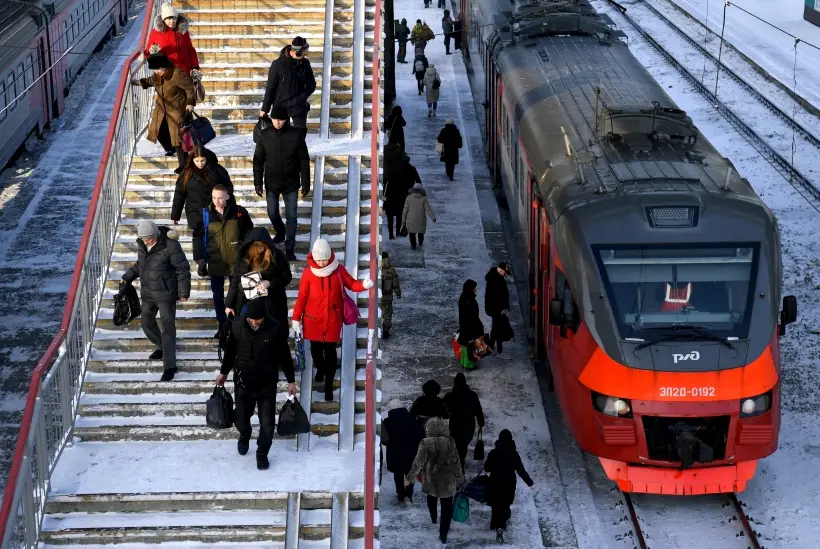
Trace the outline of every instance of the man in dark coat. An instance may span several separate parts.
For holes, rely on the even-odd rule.
[[[302,196],[307,195],[310,191],[310,159],[305,140],[305,134],[298,129],[290,127],[285,109],[282,105],[274,107],[272,115],[273,127],[261,131],[253,159],[254,184],[257,195],[263,196],[263,184],[266,197],[268,214],[276,234],[275,242],[285,242],[286,255],[289,261],[295,261],[295,241],[297,226],[298,193],[301,185]],[[279,197],[284,199],[286,212],[287,228],[283,223],[280,212]]]
[[[291,45],[283,48],[278,59],[273,62],[269,70],[265,94],[259,116],[264,116],[268,114],[272,107],[281,106],[285,108],[288,115],[292,118],[294,127],[301,128],[304,135],[307,131],[307,115],[310,107],[308,101],[309,97],[313,94],[316,88],[316,82],[310,62],[306,57],[309,46],[306,40],[298,36],[293,40]]]
[[[412,502],[414,487],[413,483],[405,487],[405,475],[410,471],[420,443],[425,436],[424,428],[412,418],[406,407],[389,410],[387,418],[383,421],[383,429],[386,436],[382,436],[382,442],[387,447],[386,463],[387,469],[393,473],[395,486],[399,502],[404,502],[406,497]]]
[[[241,206],[229,203],[229,196],[227,188],[219,184],[213,188],[211,204],[202,212],[204,231],[204,256],[210,278],[216,316],[221,326],[227,319],[225,308],[225,277],[232,274],[236,262],[239,245],[253,228],[253,223],[247,210]]]
[[[459,150],[463,145],[462,137],[452,118],[446,121],[445,127],[440,132],[437,141],[443,145],[443,151],[441,155],[441,161],[445,162],[446,175],[452,182],[454,178],[454,170],[459,161]]]
[[[383,188],[385,212],[387,216],[389,240],[394,238],[394,224],[397,232],[400,228],[400,221],[409,191],[416,182],[421,182],[417,170],[409,163],[409,158],[400,147],[394,144],[388,144],[384,150],[384,190]]]
[[[450,413],[450,433],[456,444],[462,468],[464,468],[468,447],[473,438],[477,421],[479,429],[483,429],[485,421],[484,413],[477,394],[469,387],[463,373],[458,373],[455,377],[452,391],[446,394],[443,399],[445,405]]]
[[[139,278],[141,282],[141,293],[142,305],[141,326],[146,336],[157,348],[148,358],[152,360],[162,359],[164,363],[164,370],[161,381],[171,381],[177,370],[175,356],[176,333],[175,320],[177,301],[186,302],[190,295],[190,265],[177,239],[176,233],[165,227],[159,227],[150,220],[143,220],[138,224],[137,261],[122,276],[123,281],[130,283]],[[162,330],[159,328],[156,317],[158,312],[161,316]]]
[[[503,534],[506,529],[506,524],[512,514],[510,509],[515,497],[517,479],[516,475],[520,476],[528,486],[532,487],[534,483],[524,468],[522,461],[517,451],[511,432],[505,428],[500,433],[497,441],[487,457],[484,468],[490,475],[487,493],[487,502],[492,508],[490,528],[496,530],[498,542],[503,542]]]
[[[223,386],[230,371],[234,369],[235,401],[235,425],[239,433],[237,448],[239,455],[245,455],[248,451],[252,429],[250,421],[257,407],[260,426],[256,455],[258,469],[263,470],[269,467],[268,453],[273,439],[275,423],[277,385],[279,378],[279,362],[275,360],[277,335],[280,328],[279,323],[268,314],[267,299],[257,298],[249,301],[246,313],[234,319],[231,326],[231,333],[216,384]],[[296,395],[295,375],[292,363],[282,363],[288,386],[288,395]]]
[[[447,420],[450,416],[448,409],[439,395],[441,391],[441,387],[439,383],[434,380],[429,380],[422,385],[423,395],[414,401],[409,411],[410,415],[423,426],[430,418],[435,417]]]
[[[406,59],[407,43],[411,32],[407,24],[406,18],[403,18],[400,23],[396,28],[394,32],[399,47],[398,48],[397,63],[407,63]]]
[[[510,357],[502,355],[503,349],[503,342],[512,339],[509,335],[509,311],[510,303],[508,287],[505,279],[509,272],[509,268],[505,262],[500,262],[497,267],[492,267],[485,276],[486,285],[485,292],[485,311],[492,319],[492,325],[488,345],[495,350],[498,358],[509,360]]]
[[[442,30],[444,37],[444,43],[446,51],[446,55],[451,55],[450,47],[450,43],[453,36],[454,26],[454,22],[450,15],[450,11],[446,9],[444,11],[444,15],[442,19]]]

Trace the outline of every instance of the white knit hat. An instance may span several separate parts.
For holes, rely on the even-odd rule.
[[[161,16],[163,20],[171,17],[175,18],[179,15],[177,9],[170,5],[163,5],[161,9]]]
[[[314,260],[330,260],[332,252],[330,247],[327,241],[323,239],[319,238],[314,243],[312,250],[312,256]]]

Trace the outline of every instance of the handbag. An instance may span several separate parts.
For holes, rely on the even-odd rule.
[[[216,134],[209,120],[205,117],[201,117],[192,111],[190,115],[186,117],[180,127],[180,131],[182,146],[184,152],[189,152],[197,146],[203,146],[215,138]]]
[[[263,131],[274,126],[271,119],[267,114],[261,117],[260,117],[254,128],[253,133],[253,139],[254,143],[259,143]]]
[[[357,323],[359,318],[359,310],[355,301],[348,294],[345,288],[343,279],[338,267],[336,271],[340,284],[343,297],[343,321],[345,325],[353,325]]]
[[[499,315],[495,317],[494,316],[492,326],[493,340],[504,342],[512,340],[514,336],[510,321],[507,315]]]
[[[229,392],[223,387],[217,386],[206,404],[206,422],[207,426],[215,429],[224,429],[231,428],[234,423],[234,411],[233,400]]]
[[[468,497],[480,503],[487,503],[487,494],[489,483],[489,476],[483,472],[474,478],[463,488],[462,492]]]
[[[453,505],[453,514],[452,519],[457,522],[463,523],[468,521],[470,515],[469,498],[462,492],[457,492],[454,498]]]
[[[471,343],[475,357],[480,359],[493,353],[485,341],[483,336],[472,341]]]
[[[439,142],[436,142],[435,145],[435,152],[436,152],[441,155],[442,154],[444,153],[444,144]]]
[[[303,372],[306,366],[306,362],[304,344],[304,339],[301,337],[295,337],[296,357],[296,372]]]
[[[485,451],[483,437],[483,428],[480,428],[479,431],[478,438],[475,445],[474,454],[474,460],[479,461],[483,461],[485,456]]]
[[[409,234],[405,225],[402,225],[401,229],[399,231],[399,236],[403,237],[407,237],[408,235]]]
[[[261,296],[267,295],[266,291],[257,289],[257,286],[261,283],[262,279],[261,271],[252,271],[241,276],[241,284],[246,300],[251,300]]]

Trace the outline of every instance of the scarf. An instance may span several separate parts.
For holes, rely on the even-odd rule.
[[[333,261],[324,267],[323,268],[313,267],[311,266],[310,268],[313,274],[318,277],[323,278],[330,276],[338,267],[338,260],[334,257]]]

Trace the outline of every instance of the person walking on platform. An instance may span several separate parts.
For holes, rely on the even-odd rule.
[[[437,103],[439,99],[441,82],[438,72],[434,64],[430,64],[426,71],[423,79],[423,83],[425,88],[426,100],[428,108],[428,118],[436,116]]]
[[[462,50],[462,25],[461,18],[459,17],[454,20],[453,26],[454,50]]]
[[[439,538],[442,544],[446,544],[453,513],[453,499],[464,478],[456,446],[448,431],[447,422],[437,418],[431,418],[425,426],[426,437],[421,441],[411,469],[405,477],[405,486],[409,486],[420,472],[422,476],[422,491],[427,494],[427,504],[432,523],[437,524],[438,500],[442,501],[439,532]]]
[[[231,326],[231,336],[228,340],[219,374],[216,379],[217,386],[223,386],[230,371],[234,369],[235,402],[235,425],[239,433],[237,448],[239,455],[245,455],[248,451],[252,432],[251,419],[257,408],[260,428],[257,441],[256,460],[258,470],[269,469],[268,453],[271,447],[275,426],[276,400],[280,361],[276,360],[280,325],[271,315],[265,298],[259,297],[249,301],[245,313],[233,319]],[[280,362],[288,384],[287,391],[289,395],[296,395],[295,373],[292,362]]]
[[[190,20],[171,5],[162,5],[160,13],[155,16],[152,29],[147,40],[147,44],[157,44],[161,52],[167,56],[174,66],[178,67],[197,84],[201,79],[200,69],[198,57],[190,36]],[[147,48],[142,54],[147,58],[151,53]]]
[[[395,30],[395,34],[398,44],[398,48],[397,63],[406,63],[407,44],[411,32],[407,24],[406,18],[403,18]]]
[[[324,383],[326,401],[333,401],[333,386],[337,364],[337,353],[336,348],[341,338],[344,315],[344,293],[346,289],[358,294],[373,287],[374,283],[368,277],[361,281],[352,277],[338,261],[326,240],[319,238],[314,243],[311,254],[307,256],[307,267],[302,273],[297,300],[293,310],[292,327],[296,336],[302,336],[310,342],[312,360],[317,371],[315,381]]]
[[[394,239],[394,222],[396,230],[401,231],[401,221],[408,193],[415,183],[420,180],[417,170],[409,162],[409,158],[396,144],[389,144],[385,147],[384,174],[384,205],[387,221],[389,239]]]
[[[508,429],[504,429],[499,433],[499,437],[495,444],[494,449],[490,451],[484,465],[484,470],[489,473],[489,481],[487,493],[487,502],[491,508],[491,516],[490,529],[496,531],[496,540],[500,543],[504,542],[503,536],[507,523],[511,516],[511,506],[514,501],[517,481],[516,475],[520,476],[529,487],[533,486],[534,482],[525,470],[511,433]]]
[[[510,270],[505,262],[500,262],[497,267],[492,267],[485,276],[486,285],[485,290],[485,313],[492,318],[492,323],[488,345],[494,350],[497,357],[508,361],[511,357],[503,355],[503,342],[511,339],[511,330],[509,316],[510,299],[506,279]]]
[[[380,299],[380,306],[382,313],[382,335],[385,340],[389,339],[392,326],[393,306],[393,295],[400,299],[401,293],[400,280],[395,268],[391,263],[387,252],[382,252],[381,271],[382,269],[382,295]]]
[[[462,293],[459,299],[458,309],[459,323],[459,329],[457,342],[463,347],[469,348],[475,339],[483,337],[485,333],[483,324],[480,319],[478,303],[476,298],[477,290],[477,284],[473,279],[469,279],[464,283]],[[467,369],[474,369],[477,365],[472,361],[468,361],[464,367]],[[462,349],[462,357],[464,354],[464,349]]]
[[[414,58],[412,69],[417,82],[418,95],[422,95],[424,88],[424,78],[429,65],[428,61],[425,55],[417,52]]]
[[[128,285],[138,278],[142,281],[140,290],[142,302],[141,326],[148,340],[156,346],[156,350],[149,356],[150,360],[163,360],[164,371],[160,381],[171,381],[177,371],[176,362],[176,301],[186,302],[190,295],[190,265],[178,241],[176,232],[166,227],[159,227],[151,220],[143,220],[138,224],[137,261],[122,275],[122,280]],[[157,313],[161,314],[162,330],[157,324]]]
[[[437,141],[442,144],[443,149],[440,158],[445,164],[445,169],[447,177],[452,181],[454,180],[454,170],[459,161],[459,149],[463,147],[463,142],[462,137],[452,118],[446,121],[445,127],[440,132]]]
[[[448,410],[443,400],[439,395],[441,391],[441,385],[436,381],[431,379],[425,382],[422,387],[423,394],[414,401],[409,412],[411,417],[423,425],[431,418],[449,419],[450,415]]]
[[[403,115],[401,106],[395,105],[392,109],[390,114],[385,122],[385,128],[389,135],[388,142],[398,144],[402,149],[406,149],[405,142],[404,127],[407,125]]]
[[[267,206],[267,212],[276,233],[275,243],[285,242],[285,251],[289,261],[296,261],[295,250],[299,191],[301,182],[302,197],[310,193],[310,160],[304,134],[300,129],[289,126],[287,110],[281,105],[274,107],[271,127],[261,131],[253,159],[254,186],[258,196],[263,196],[263,180]],[[282,221],[279,201],[280,195],[284,201],[287,226]]]
[[[412,250],[416,249],[418,237],[418,246],[423,246],[427,223],[428,215],[435,224],[436,218],[427,198],[426,192],[420,183],[415,183],[409,192],[403,208],[402,219],[402,227],[407,230]]]
[[[444,15],[442,19],[442,29],[444,37],[444,43],[446,51],[446,55],[450,55],[450,44],[454,29],[454,22],[450,15],[450,11],[445,9],[444,11]]]
[[[281,50],[280,55],[270,66],[262,106],[259,114],[260,118],[267,115],[273,107],[281,106],[285,108],[287,115],[292,119],[294,128],[300,128],[303,134],[307,134],[307,117],[310,106],[308,102],[310,96],[316,91],[316,81],[310,62],[306,57],[309,45],[304,38],[297,36],[292,41],[291,45],[285,47]]]
[[[468,447],[473,438],[477,422],[479,429],[483,429],[485,422],[485,416],[478,395],[468,385],[464,373],[458,373],[454,379],[453,389],[444,396],[443,400],[450,414],[449,430],[456,445],[462,469],[464,468]]]
[[[405,476],[410,470],[418,450],[419,445],[425,436],[424,428],[412,418],[406,407],[400,407],[389,411],[383,423],[382,438],[382,444],[386,446],[386,464],[388,471],[393,473],[394,481],[399,503],[403,503],[407,499],[412,503],[414,484],[405,485]]]

